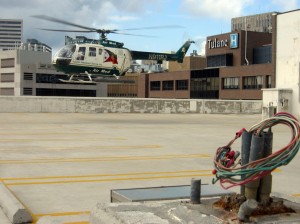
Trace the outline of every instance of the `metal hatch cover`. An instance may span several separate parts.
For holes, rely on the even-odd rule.
[[[165,186],[155,187],[143,188],[121,189],[111,189],[111,202],[131,202],[152,201],[165,200],[186,199],[190,198],[191,185],[179,185],[177,186]],[[210,197],[215,197],[229,194],[233,194],[234,192],[228,190],[224,190],[224,189],[214,185],[201,184],[201,198]]]

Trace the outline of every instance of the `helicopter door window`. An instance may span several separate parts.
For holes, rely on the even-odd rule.
[[[103,50],[100,48],[99,49],[99,55],[102,55]]]
[[[89,56],[92,57],[96,57],[96,48],[94,47],[89,47]]]
[[[85,47],[79,47],[77,58],[77,60],[84,60],[85,53],[86,49]]]

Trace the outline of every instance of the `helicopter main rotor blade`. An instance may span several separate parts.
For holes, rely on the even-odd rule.
[[[152,37],[150,38],[154,37],[153,38],[158,36],[146,35],[139,35],[135,34],[125,33],[117,32],[113,31],[113,32],[110,33],[117,34],[126,35],[135,36],[148,37]]]
[[[42,30],[50,31],[67,32],[83,32],[81,33],[87,32],[85,33],[92,32],[96,32],[100,34],[102,38],[106,38],[106,35],[110,33],[135,36],[150,37],[154,37],[156,36],[143,35],[139,35],[127,33],[122,33],[122,31],[138,30],[153,29],[157,29],[176,28],[184,28],[183,26],[175,25],[152,26],[150,27],[130,28],[128,29],[115,29],[111,30],[107,29],[98,29],[90,27],[80,25],[63,20],[48,16],[44,15],[36,15],[31,17],[53,22],[67,25],[83,29],[85,30],[73,30],[53,29],[39,29]]]
[[[72,26],[84,29],[95,32],[97,32],[97,29],[93,28],[80,25],[63,20],[48,16],[42,15],[34,15],[36,16],[32,16],[32,17],[44,20],[58,23]]]
[[[183,26],[175,25],[164,25],[162,26],[158,26],[144,27],[136,28],[122,29],[123,30],[136,30],[151,29],[161,29],[172,28],[170,29],[175,28],[184,28]]]
[[[89,33],[94,32],[96,31],[82,30],[66,30],[52,29],[38,28],[36,29],[48,31],[64,32],[76,32]]]

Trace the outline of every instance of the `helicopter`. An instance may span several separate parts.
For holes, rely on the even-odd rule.
[[[98,29],[76,24],[63,20],[43,15],[37,15],[32,17],[40,19],[71,26],[81,28],[81,30],[72,30],[46,29],[38,28],[41,30],[63,32],[89,33],[94,32],[98,33],[100,37],[99,40],[92,40],[82,36],[75,39],[66,36],[65,41],[66,45],[56,52],[52,60],[52,63],[56,69],[69,75],[69,80],[59,80],[63,82],[74,83],[95,83],[99,78],[114,77],[118,79],[126,73],[130,69],[131,61],[134,60],[156,60],[159,64],[163,61],[175,61],[182,63],[184,57],[190,46],[195,41],[188,40],[178,49],[176,53],[165,53],[153,52],[135,51],[125,48],[123,43],[106,39],[107,35],[111,33],[117,34],[150,37],[145,35],[139,35],[121,32],[116,29],[111,30],[107,29]],[[155,26],[151,27],[124,29],[126,30],[152,29],[169,28],[179,28],[179,26]]]

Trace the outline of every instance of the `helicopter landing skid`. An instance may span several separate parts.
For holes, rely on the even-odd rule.
[[[61,82],[66,83],[84,84],[93,84],[97,83],[91,78],[91,75],[87,72],[84,73],[76,74],[71,75],[69,79],[70,80],[59,79]]]

